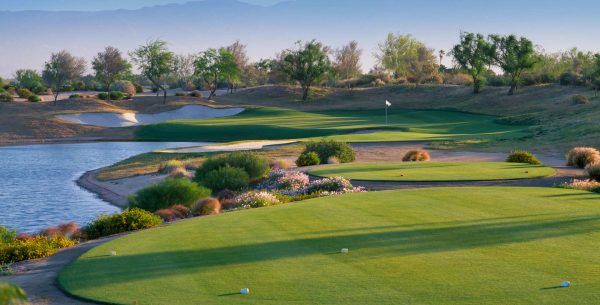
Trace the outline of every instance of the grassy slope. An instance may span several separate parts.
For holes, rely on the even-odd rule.
[[[217,141],[262,140],[312,138],[342,135],[335,137],[349,142],[388,141],[484,139],[521,137],[526,134],[522,127],[506,126],[494,123],[494,117],[447,111],[432,111],[390,110],[389,117],[390,124],[386,126],[384,113],[380,110],[368,110],[307,112],[281,108],[250,108],[240,115],[234,117],[205,120],[188,120],[174,121],[153,125],[140,127],[136,133],[139,140],[164,140]],[[363,130],[372,130],[377,131],[383,129],[387,131],[365,134],[351,134]]]
[[[385,304],[596,304],[600,294],[597,267],[600,263],[597,247],[600,236],[600,203],[596,194],[571,190],[539,188],[450,188],[366,193],[317,199],[277,207],[256,209],[191,220],[126,236],[91,250],[61,272],[58,282],[69,292],[82,297],[127,304]],[[566,279],[574,286],[568,289],[552,289]],[[252,293],[246,296],[235,293],[248,286]],[[351,249],[348,255],[338,254],[342,246]],[[115,258],[106,255],[112,250],[119,252]]]
[[[492,162],[428,162],[410,163],[404,162],[402,163],[357,163],[328,166],[309,171],[313,175],[330,177],[333,176],[341,176],[349,179],[358,180],[385,181],[471,181],[494,180],[525,179],[546,177],[554,175],[555,171],[551,168],[547,167],[516,163]]]
[[[220,104],[241,105],[245,104],[286,107],[294,109],[316,111],[326,109],[382,109],[383,101],[387,99],[393,103],[392,109],[451,109],[505,117],[521,120],[529,120],[535,122],[531,129],[535,131],[530,138],[518,140],[484,143],[476,143],[477,148],[501,149],[507,151],[513,149],[555,150],[563,151],[575,145],[584,145],[600,147],[600,124],[596,123],[600,115],[600,98],[594,98],[591,90],[579,87],[547,86],[521,88],[514,97],[505,95],[508,88],[486,87],[482,93],[474,95],[471,88],[462,87],[424,86],[417,88],[402,86],[349,90],[322,90],[314,100],[308,103],[297,102],[299,94],[297,89],[273,86],[242,91],[237,94],[220,97]],[[574,94],[582,94],[591,98],[587,105],[575,105],[572,100]],[[473,146],[469,143],[453,143],[453,147],[458,144]]]

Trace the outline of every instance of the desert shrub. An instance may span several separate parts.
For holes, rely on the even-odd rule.
[[[87,239],[94,239],[119,233],[154,227],[162,224],[162,219],[158,216],[144,210],[136,208],[130,208],[132,209],[127,209],[121,213],[117,213],[110,215],[102,215],[98,217],[82,229],[84,234]]]
[[[190,95],[190,96],[199,98],[202,97],[201,91],[197,90],[195,90],[191,92]]]
[[[193,215],[198,216],[212,215],[219,214],[222,208],[220,203],[218,199],[210,197],[212,198],[206,198],[195,203],[192,207],[191,211]]]
[[[338,158],[341,163],[346,163],[355,161],[355,152],[348,143],[333,141],[335,140],[322,140],[317,142],[311,142],[307,143],[305,149],[302,153],[313,152],[317,153],[319,160],[324,161],[328,160],[330,157],[334,157]]]
[[[190,172],[183,167],[179,167],[181,168],[177,168],[170,172],[168,175],[170,178],[184,178],[188,179],[192,178],[192,176]]]
[[[244,208],[254,208],[270,206],[276,205],[281,203],[278,198],[274,195],[270,193],[261,191],[261,192],[252,191],[243,194],[236,197],[235,201],[238,206]]]
[[[578,74],[571,72],[563,72],[559,77],[559,82],[561,85],[568,86],[576,86],[581,85],[581,78]]]
[[[53,236],[57,235],[60,236],[64,236],[71,239],[77,239],[81,237],[81,231],[78,225],[74,222],[69,222],[67,223],[59,224],[58,226],[45,228],[39,233],[42,235],[49,236]]]
[[[0,304],[13,305],[22,305],[29,304],[27,296],[23,289],[11,283],[6,282],[2,282],[0,285]]]
[[[55,235],[51,236],[41,235],[23,235],[17,236],[15,231],[10,231],[3,227],[0,227],[0,264],[7,264],[32,259],[47,257],[53,254],[59,249],[75,245],[74,241],[62,235]]]
[[[69,99],[77,99],[81,97],[81,95],[79,94],[71,94],[69,97]]]
[[[497,86],[495,87],[503,86],[507,86],[509,85],[509,81],[507,77],[500,75],[488,75],[486,79],[486,83],[490,86]]]
[[[0,93],[0,102],[12,102],[14,101],[14,97],[11,94],[7,93]]]
[[[113,87],[115,91],[124,93],[128,98],[131,98],[135,96],[137,92],[135,87],[131,82],[126,80],[122,80],[115,83]]]
[[[430,161],[430,157],[429,153],[425,150],[420,149],[418,150],[411,150],[409,151],[403,156],[402,161],[405,162],[419,162]]]
[[[228,166],[230,167],[243,169],[247,174],[251,182],[261,179],[269,173],[270,169],[268,161],[264,158],[251,153],[243,153],[237,152],[207,159],[197,170],[195,176],[196,182],[202,182],[209,172]],[[237,190],[232,188],[228,189]]]
[[[291,167],[291,163],[289,160],[285,159],[274,159],[276,160],[271,160],[269,161],[269,165],[271,169],[279,169],[286,170],[290,168]]]
[[[383,80],[379,78],[376,79],[370,84],[374,87],[382,87],[386,85],[386,82]]]
[[[14,87],[10,86],[10,87],[5,88],[8,93],[12,95],[16,95],[17,93],[17,89]]]
[[[598,193],[600,193],[600,182],[595,181],[591,180],[578,180],[576,179],[569,183],[564,183],[557,186],[557,187],[562,188],[570,189],[581,190]]]
[[[135,88],[136,94],[139,93],[143,93],[143,86],[141,84],[137,83],[133,83],[133,84]]]
[[[208,197],[211,195],[211,190],[185,179],[170,178],[163,181],[140,190],[134,195],[130,197],[130,207],[143,209],[152,212],[179,204],[189,207],[194,202],[201,198]]]
[[[29,102],[38,103],[36,102],[41,102],[41,98],[37,95],[33,94],[29,96],[28,99]]]
[[[580,168],[585,168],[586,166],[600,162],[600,153],[597,149],[590,147],[575,147],[568,152],[566,156],[568,166],[574,166]]]
[[[336,157],[329,157],[327,161],[327,164],[339,164],[341,163],[339,159]]]
[[[203,159],[187,159],[189,160],[184,160],[182,161],[184,166],[186,170],[194,171],[198,169],[201,165],[203,163]]]
[[[236,193],[230,190],[225,189],[219,192],[218,192],[216,197],[219,202],[220,202],[222,209],[228,210],[236,207],[235,201]]]
[[[118,101],[118,100],[122,100],[124,99],[126,95],[122,92],[118,91],[111,91],[110,94],[110,99]]]
[[[577,95],[572,96],[572,100],[574,104],[587,104],[589,101],[588,97],[584,95],[579,94],[575,94]]]
[[[184,164],[182,161],[173,159],[175,160],[169,160],[160,164],[159,168],[159,172],[162,174],[169,174],[175,170],[179,168],[185,168]]]
[[[262,189],[273,190],[298,190],[306,187],[309,183],[309,179],[308,175],[302,172],[294,171],[276,170],[271,172],[267,179],[258,187]]]
[[[107,100],[108,96],[106,93],[102,92],[100,93],[98,93],[97,98],[101,100]]]
[[[221,167],[210,171],[201,179],[199,183],[215,191],[219,191],[227,189],[236,191],[244,189],[248,187],[250,183],[250,179],[248,174],[245,170],[241,168],[233,167],[226,165],[225,167]]]
[[[17,90],[17,95],[21,98],[27,99],[27,98],[33,94],[29,89],[25,88],[21,88]]]
[[[586,168],[586,172],[591,180],[598,182],[600,182],[600,163],[597,163],[589,165]]]
[[[538,165],[541,164],[541,163],[534,154],[531,153],[527,151],[514,151],[509,154],[509,155],[506,160],[506,162],[519,163],[525,163],[534,165]]]
[[[305,193],[309,194],[312,193],[329,192],[334,193],[345,192],[354,189],[350,181],[342,177],[333,177],[329,178],[325,178],[317,180],[310,183],[306,189]]]
[[[473,80],[471,76],[467,74],[462,73],[459,73],[451,75],[445,79],[448,84],[458,85],[461,86],[470,86],[473,84]]]
[[[295,162],[297,166],[301,167],[308,166],[319,165],[321,162],[317,153],[315,152],[305,152],[307,153],[302,153]]]
[[[170,222],[178,220],[187,218],[191,216],[191,211],[188,207],[181,205],[176,205],[169,208],[163,209],[158,210],[154,212],[154,214],[160,216],[163,221]]]

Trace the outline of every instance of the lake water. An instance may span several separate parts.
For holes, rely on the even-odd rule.
[[[88,222],[100,214],[118,212],[119,208],[113,206],[100,199],[95,195],[77,186],[75,181],[86,171],[110,165],[128,157],[158,149],[199,145],[203,143],[134,142],[100,142],[96,143],[68,144],[53,144],[18,146],[0,147],[0,225],[22,232],[35,232],[42,228],[74,220],[81,225]]]

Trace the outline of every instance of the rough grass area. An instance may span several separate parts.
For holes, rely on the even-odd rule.
[[[208,157],[223,153],[210,152],[198,153],[173,153],[151,152],[134,156],[104,168],[96,173],[96,178],[102,181],[115,180],[134,176],[150,174],[158,172],[160,165],[164,162],[171,160],[194,161],[192,162],[200,164]],[[289,145],[280,147],[273,149],[254,151],[253,152],[264,157],[273,159],[285,157],[290,157],[295,158],[304,148],[300,145]]]
[[[389,125],[385,125],[385,113],[381,110],[360,110],[308,112],[281,108],[266,107],[248,109],[240,115],[224,118],[201,120],[180,120],[139,127],[136,132],[138,140],[201,141],[211,141],[216,142],[246,140],[262,140],[299,139],[329,137],[348,142],[364,142],[434,140],[488,139],[500,139],[524,137],[529,134],[526,127],[501,125],[494,122],[495,117],[450,111],[389,110]]]
[[[443,188],[365,193],[322,198],[279,206],[242,211],[186,221],[129,235],[99,246],[86,253],[60,273],[59,284],[71,294],[104,302],[123,304],[479,304],[597,304],[600,289],[597,268],[600,263],[598,244],[600,237],[600,196],[588,192],[549,188]],[[561,281],[572,282],[572,288],[557,288]],[[239,295],[239,289],[249,287],[250,295]],[[349,248],[349,254],[340,254],[340,248]],[[109,256],[109,251],[116,251],[118,256]]]
[[[377,181],[418,181],[422,182],[431,181],[481,181],[504,180],[539,178],[555,175],[555,170],[549,167],[518,163],[496,162],[403,162],[401,163],[356,163],[326,166],[309,171],[313,175],[327,177],[340,176],[354,180]]]

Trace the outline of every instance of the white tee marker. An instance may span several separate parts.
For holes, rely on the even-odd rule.
[[[346,254],[350,251],[349,250],[348,248],[342,248],[341,251],[341,253]]]

